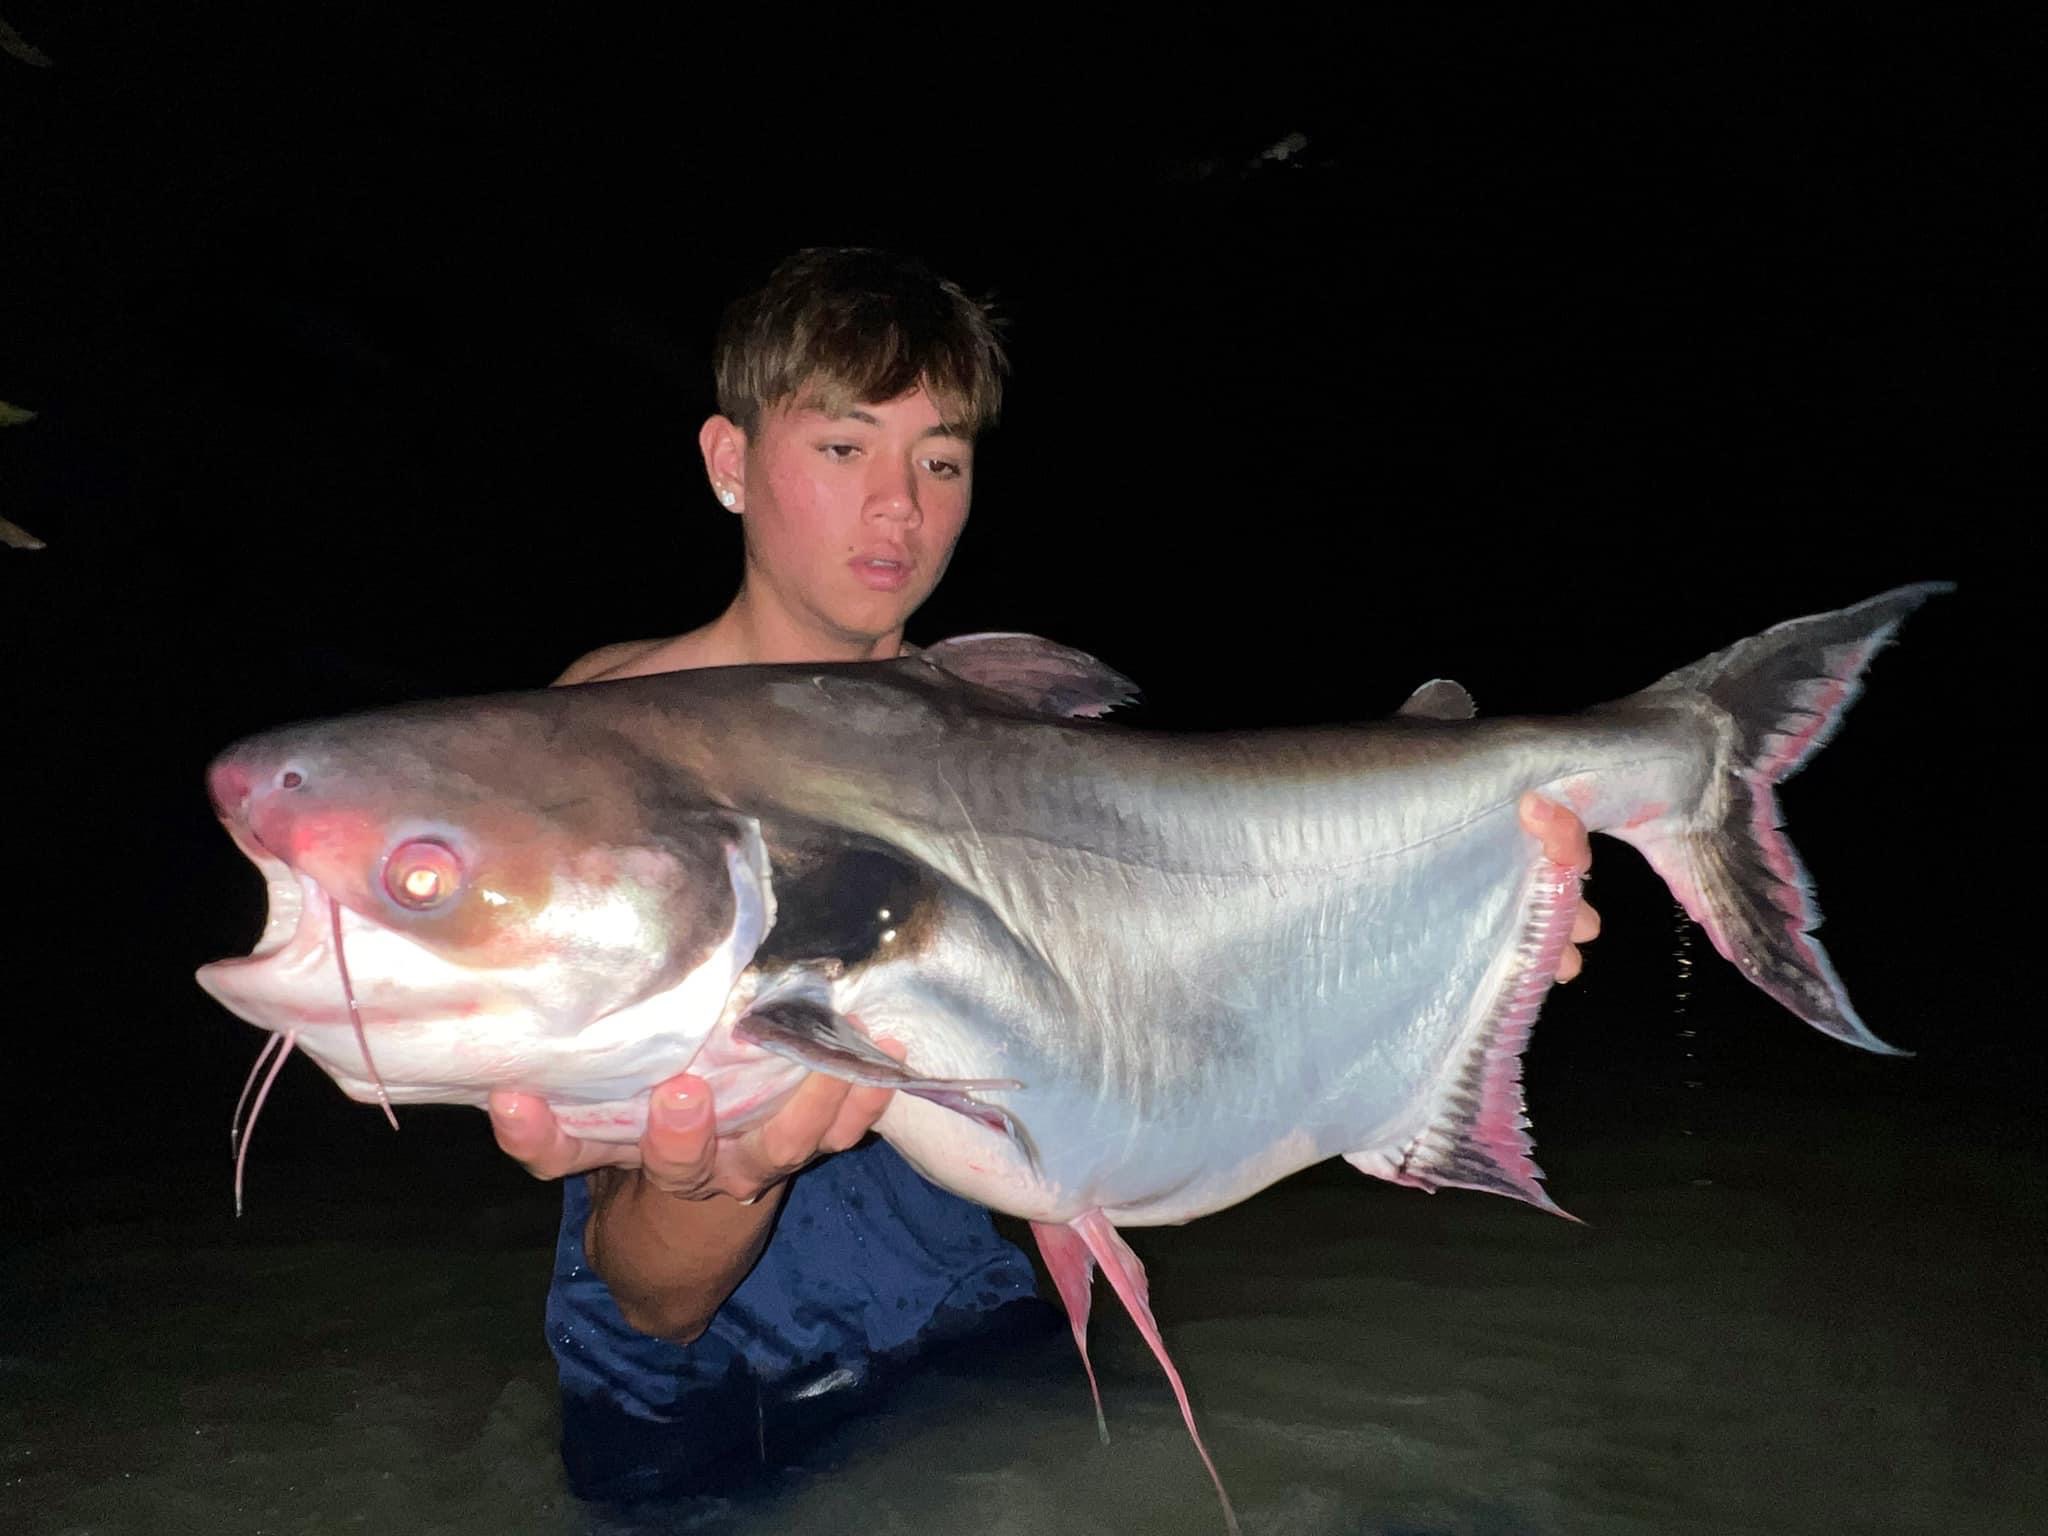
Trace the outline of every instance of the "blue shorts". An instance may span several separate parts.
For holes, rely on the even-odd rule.
[[[729,1489],[771,1468],[802,1461],[806,1443],[873,1397],[917,1357],[963,1340],[1057,1327],[1057,1312],[1036,1299],[1034,1275],[1026,1255],[997,1234],[987,1210],[927,1183],[885,1142],[873,1140],[827,1159],[795,1178],[763,1256],[699,1338],[686,1347],[638,1333],[625,1322],[603,1283],[585,1264],[582,1241],[590,1206],[584,1178],[564,1180],[564,1210],[547,1310],[547,1331],[562,1383],[563,1459],[571,1487],[581,1498],[621,1505]]]

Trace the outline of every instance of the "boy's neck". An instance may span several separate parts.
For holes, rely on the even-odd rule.
[[[728,665],[880,660],[902,655],[902,629],[876,637],[845,635],[798,622],[777,604],[760,602],[744,587],[722,615],[698,633],[706,653],[716,658],[711,664]]]

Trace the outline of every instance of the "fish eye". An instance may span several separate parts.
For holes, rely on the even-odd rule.
[[[385,893],[401,907],[414,912],[431,912],[453,899],[462,887],[463,871],[460,859],[445,843],[430,838],[417,838],[401,843],[387,856],[382,874]]]
[[[278,782],[280,787],[288,790],[300,788],[304,782],[304,775],[297,768],[286,768],[280,772]]]

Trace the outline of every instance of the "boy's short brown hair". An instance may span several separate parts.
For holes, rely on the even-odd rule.
[[[866,248],[811,248],[781,262],[761,289],[734,302],[725,313],[714,357],[719,410],[752,437],[765,411],[802,397],[802,403],[835,414],[861,404],[894,400],[923,383],[951,427],[971,439],[993,423],[999,412],[1007,361],[991,310],[913,259]]]

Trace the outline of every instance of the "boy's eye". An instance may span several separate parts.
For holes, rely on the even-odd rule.
[[[850,459],[858,450],[856,445],[845,443],[828,443],[821,446],[821,451],[836,462],[844,462]]]
[[[933,458],[924,461],[925,467],[932,473],[942,479],[958,479],[962,472],[961,466],[956,460]]]

